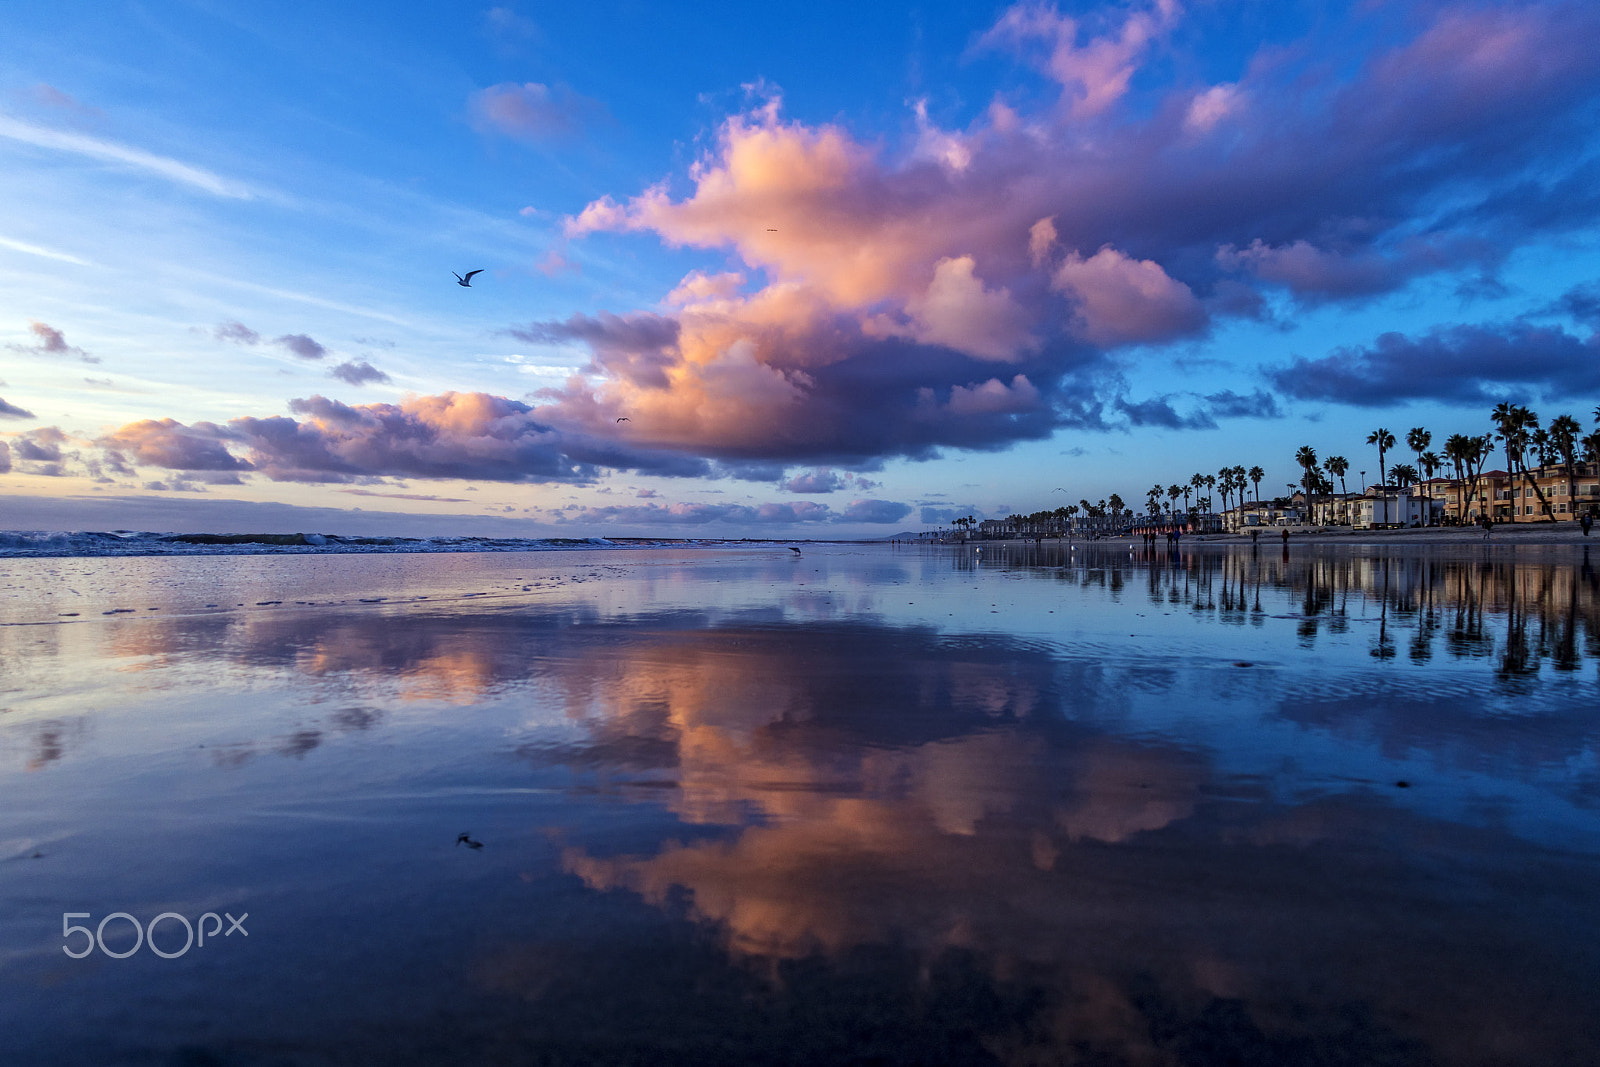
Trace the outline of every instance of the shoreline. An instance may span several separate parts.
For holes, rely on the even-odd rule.
[[[1186,534],[1180,539],[1179,546],[1197,544],[1231,546],[1236,545],[1264,547],[1283,545],[1282,529],[1290,530],[1289,545],[1343,545],[1373,547],[1396,546],[1412,547],[1478,545],[1573,545],[1600,544],[1600,531],[1586,537],[1575,522],[1552,524],[1508,524],[1495,526],[1487,540],[1479,527],[1440,527],[1401,529],[1355,529],[1348,527],[1279,527],[1262,530],[1259,540],[1253,542],[1249,534]],[[1077,544],[1137,548],[1146,547],[1143,538],[1132,535],[1117,535],[1094,540],[1083,538],[1045,538],[1043,544]],[[976,546],[1032,546],[1036,543],[1031,537],[989,541],[975,540],[965,543]],[[1162,536],[1155,541],[1157,548],[1169,545]]]

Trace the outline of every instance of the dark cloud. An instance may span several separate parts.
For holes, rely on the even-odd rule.
[[[1574,287],[1564,294],[1549,310],[1556,313],[1566,314],[1592,328],[1600,328],[1600,282],[1592,282]]]
[[[1120,398],[1115,404],[1116,409],[1126,416],[1130,425],[1134,427],[1151,426],[1172,429],[1215,429],[1217,424],[1215,420],[1206,410],[1197,410],[1188,415],[1180,415],[1172,405],[1168,397],[1160,397],[1138,402],[1133,402]]]
[[[391,380],[388,375],[365,361],[348,361],[331,369],[329,375],[354,386],[372,383],[387,383]]]
[[[606,311],[594,316],[575,314],[563,322],[534,322],[507,330],[511,336],[533,344],[559,344],[578,341],[587,345],[592,353],[594,369],[623,378],[641,386],[664,389],[669,384],[663,370],[677,361],[676,347],[680,324],[672,318],[648,312],[637,312],[620,316]]]
[[[274,343],[286,348],[295,355],[301,358],[309,360],[322,360],[326,354],[326,348],[307,335],[303,334],[287,334],[274,339]]]
[[[213,335],[217,339],[245,345],[254,345],[260,342],[260,335],[255,331],[237,321],[227,321],[214,328]]]
[[[30,411],[9,403],[0,397],[0,418],[12,418],[32,419],[36,416]]]
[[[1291,397],[1367,407],[1392,406],[1412,400],[1430,400],[1475,405],[1490,404],[1536,391],[1566,397],[1600,393],[1600,356],[1593,336],[1584,341],[1559,328],[1517,322],[1493,325],[1462,325],[1437,328],[1418,338],[1395,332],[1385,333],[1368,347],[1340,349],[1321,359],[1296,358],[1287,365],[1266,369],[1267,377],[1276,390]]]
[[[59,356],[65,355],[74,356],[87,363],[97,364],[102,361],[79,347],[68,344],[62,331],[40,321],[30,320],[29,328],[38,340],[32,345],[6,344],[6,348],[12,351],[34,355]]]
[[[1248,395],[1241,395],[1229,389],[1203,397],[1209,406],[1209,414],[1214,418],[1235,418],[1239,417],[1270,418],[1282,418],[1282,412],[1274,397],[1264,390],[1259,389]]]

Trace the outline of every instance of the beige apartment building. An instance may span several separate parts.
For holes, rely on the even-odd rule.
[[[1466,482],[1439,478],[1423,483],[1425,490],[1444,501],[1444,514],[1458,521],[1473,523],[1487,513],[1495,522],[1519,522],[1574,521],[1586,512],[1600,520],[1600,480],[1594,463],[1574,464],[1570,477],[1564,465],[1553,465],[1529,469],[1526,475],[1519,473],[1514,479],[1504,470],[1485,471],[1471,492]],[[1550,510],[1547,516],[1539,499],[1541,492]]]

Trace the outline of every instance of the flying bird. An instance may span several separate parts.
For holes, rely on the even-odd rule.
[[[465,843],[470,849],[479,850],[483,848],[482,842],[477,841],[471,838],[469,832],[463,832],[458,835],[456,842],[457,846]]]
[[[625,421],[632,421],[627,417],[618,417],[615,422],[619,423]]]
[[[482,269],[470,271],[464,276],[451,272],[457,278],[458,284],[464,287],[470,287],[472,278],[477,274],[483,272]]]
[[[765,231],[768,232],[778,232],[778,230],[774,228],[769,228]]]

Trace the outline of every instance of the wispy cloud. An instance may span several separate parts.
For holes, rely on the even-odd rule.
[[[82,266],[90,266],[87,262],[75,256],[40,246],[6,237],[0,235],[0,247],[8,248],[22,253]]]
[[[0,114],[0,137],[39,147],[68,153],[140,170],[221,197],[233,199],[251,199],[256,195],[247,186],[204,169],[130,146],[86,135],[34,125]]]

